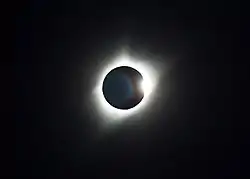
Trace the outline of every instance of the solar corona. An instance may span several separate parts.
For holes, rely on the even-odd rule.
[[[142,59],[133,57],[126,54],[121,54],[114,58],[109,60],[105,60],[105,62],[100,68],[95,78],[95,84],[93,88],[92,95],[92,100],[94,104],[92,106],[100,116],[106,120],[111,121],[120,121],[125,119],[129,119],[132,116],[148,110],[152,107],[150,102],[153,100],[155,94],[154,92],[157,86],[159,77],[159,69],[149,60]]]

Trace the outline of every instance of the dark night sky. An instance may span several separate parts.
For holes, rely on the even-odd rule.
[[[161,4],[156,2],[131,4],[118,2],[112,6],[106,3],[78,1],[57,1],[37,0],[29,4],[20,4],[20,11],[16,19],[17,31],[16,43],[18,56],[16,65],[17,97],[16,154],[17,172],[18,176],[68,177],[83,176],[88,177],[147,178],[163,178],[163,176],[190,176],[202,178],[210,178],[243,175],[245,169],[244,160],[241,150],[246,144],[244,136],[247,127],[235,125],[233,118],[234,109],[232,96],[233,72],[237,54],[236,50],[239,39],[242,20],[237,5],[229,5],[227,9],[224,3],[211,4],[207,2],[199,3],[181,2]],[[97,129],[95,115],[87,110],[88,106],[82,106],[83,101],[88,101],[91,89],[89,85],[95,73],[95,66],[99,61],[101,57],[115,50],[124,43],[136,52],[142,50],[165,59],[172,59],[173,67],[168,74],[173,82],[173,94],[168,98],[162,96],[160,109],[148,117],[155,121],[147,126],[120,126],[114,131],[105,135],[100,139],[94,140]],[[161,85],[162,89],[166,88],[166,77],[162,78]],[[234,6],[234,11],[229,10]]]

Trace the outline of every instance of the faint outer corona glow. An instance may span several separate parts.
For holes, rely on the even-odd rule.
[[[154,96],[154,92],[157,87],[159,79],[159,71],[154,64],[155,63],[150,63],[150,59],[148,61],[135,58],[125,54],[121,54],[113,59],[107,60],[107,64],[103,64],[100,70],[98,70],[96,79],[96,83],[94,87],[92,95],[93,95],[93,100],[95,109],[94,110],[106,120],[111,121],[119,121],[124,119],[128,119],[132,116],[142,112],[149,109],[153,107],[150,104]],[[113,69],[120,66],[126,66],[131,67],[135,69],[142,74],[143,80],[141,83],[141,87],[144,92],[144,97],[138,105],[133,108],[126,110],[118,109],[113,107],[108,103],[104,97],[102,89],[103,82],[106,75]]]

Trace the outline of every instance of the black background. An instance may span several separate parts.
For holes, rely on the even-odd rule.
[[[240,66],[238,47],[239,48],[242,24],[241,7],[227,2],[217,2],[213,4],[209,2],[170,1],[163,3],[145,1],[136,3],[118,2],[112,5],[108,2],[62,1],[53,1],[41,0],[25,3],[20,2],[20,8],[16,20],[16,36],[17,62],[15,66],[17,103],[16,118],[16,150],[17,176],[41,176],[45,178],[66,177],[70,178],[80,176],[86,177],[151,178],[162,178],[168,176],[196,176],[200,178],[209,178],[247,175],[245,162],[247,155],[242,153],[246,148],[248,143],[245,136],[247,127],[233,120],[233,115],[237,110],[233,105],[233,85],[235,68]],[[100,62],[102,57],[116,50],[124,44],[128,46],[134,51],[149,53],[153,56],[161,56],[163,64],[172,64],[172,69],[161,78],[161,90],[167,89],[167,83],[164,79],[170,78],[172,82],[171,96],[168,98],[162,93],[159,110],[146,117],[153,121],[147,126],[142,124],[135,126],[117,127],[116,131],[94,141],[97,125],[95,111],[90,112],[88,104],[91,89],[91,85],[97,72],[95,66]]]

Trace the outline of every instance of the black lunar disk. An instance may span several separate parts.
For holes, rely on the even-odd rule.
[[[120,109],[129,109],[134,107],[138,104],[140,103],[144,96],[144,93],[142,87],[141,89],[141,84],[143,79],[142,75],[136,70],[130,67],[126,66],[122,66],[114,69],[109,72],[106,76],[103,82],[102,91],[103,89],[103,94],[107,102],[114,107]]]

